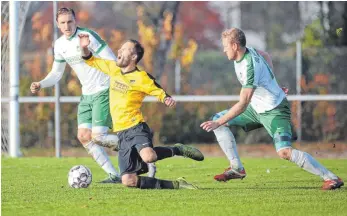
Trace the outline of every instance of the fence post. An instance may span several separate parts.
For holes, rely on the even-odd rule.
[[[302,45],[300,40],[297,40],[296,43],[296,89],[297,95],[301,95],[301,87],[302,67]],[[301,120],[302,114],[301,116],[302,108],[302,102],[300,99],[297,104],[297,140],[300,144],[302,140],[302,118]]]
[[[9,153],[10,157],[20,157],[20,118],[19,95],[19,39],[18,35],[19,31],[18,24],[18,18],[19,2],[15,1],[9,1],[9,26],[10,24],[9,33],[9,40],[10,68],[10,89],[9,112],[9,135],[10,139],[9,146]]]
[[[61,156],[61,146],[60,119],[60,90],[59,81],[55,86],[55,153],[57,158],[60,158]],[[54,38],[54,41],[56,41],[58,37],[57,26],[57,24],[55,20],[55,16],[57,12],[57,1],[53,1],[53,28],[54,35],[53,33]],[[53,53],[54,55],[54,50]]]

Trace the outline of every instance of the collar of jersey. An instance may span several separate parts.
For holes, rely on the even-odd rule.
[[[249,52],[247,47],[246,50],[242,58],[238,61],[236,61],[236,63],[240,63],[245,57],[248,52]]]
[[[70,41],[71,41],[74,36],[76,35],[77,31],[79,28],[78,26],[77,26],[75,31],[73,35],[72,35],[68,38],[66,39]]]
[[[122,76],[123,75],[131,73],[138,71],[140,71],[136,66],[135,69],[128,72],[125,72],[125,73],[121,71]]]

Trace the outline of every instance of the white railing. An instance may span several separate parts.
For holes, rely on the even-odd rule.
[[[173,95],[172,97],[178,102],[218,102],[239,101],[239,96],[237,95]],[[343,101],[347,100],[347,95],[343,94],[331,94],[327,95],[288,95],[287,97],[289,101]],[[47,96],[43,97],[19,97],[19,103],[54,103],[56,100],[55,96]],[[76,96],[61,96],[59,99],[60,103],[77,103],[80,101],[80,97]],[[158,100],[154,97],[146,97],[144,101],[147,102],[155,102]],[[1,98],[1,103],[6,103],[11,100],[8,98]]]

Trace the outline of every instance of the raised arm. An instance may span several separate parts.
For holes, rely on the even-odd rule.
[[[95,68],[104,73],[109,75],[112,71],[118,69],[117,64],[116,66],[116,61],[112,60],[102,59],[94,57],[92,53],[89,49],[88,46],[89,46],[91,42],[88,34],[79,34],[80,42],[80,46],[82,49],[82,57],[88,65]]]
[[[90,30],[88,35],[89,35],[90,44],[88,45],[88,49],[92,51],[94,56],[99,58],[116,61],[117,59],[115,55],[105,41],[95,32],[91,30]]]

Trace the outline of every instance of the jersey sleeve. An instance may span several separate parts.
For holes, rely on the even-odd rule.
[[[90,43],[88,47],[93,53],[99,55],[107,46],[106,42],[95,32],[91,30],[87,29],[89,30],[87,31],[89,35]]]
[[[143,78],[142,76],[141,86],[140,86],[142,91],[148,95],[157,97],[159,101],[164,102],[164,101],[166,97],[170,97],[157,82],[156,82],[154,77],[147,73],[144,73]]]
[[[95,57],[91,53],[90,55],[86,57],[82,57],[89,66],[93,67],[106,74],[109,75],[114,71],[118,70],[119,68],[116,64],[116,62],[112,60],[103,59]]]
[[[61,53],[61,47],[60,47],[58,42],[57,44],[57,40],[54,44],[53,50],[54,54],[54,61],[58,63],[64,63],[66,62],[64,58]]]
[[[249,55],[246,57],[247,62],[246,80],[242,86],[242,88],[253,88],[255,89],[258,85],[258,77],[255,70],[251,55]]]
[[[51,71],[44,79],[40,81],[41,88],[44,88],[53,86],[60,81],[64,72],[66,66],[66,62],[60,62],[54,61],[53,64]]]
[[[97,54],[94,55],[97,57],[99,57],[103,59],[111,60],[116,61],[117,59],[117,58],[113,52],[112,52],[111,48],[107,45],[106,44],[105,48],[104,48]]]

